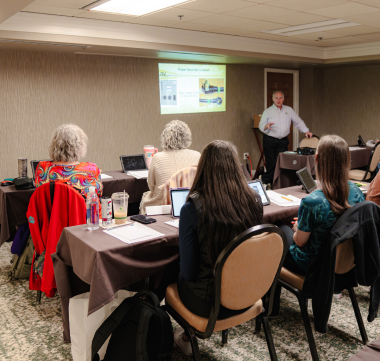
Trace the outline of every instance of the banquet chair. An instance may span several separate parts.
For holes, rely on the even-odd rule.
[[[308,304],[308,298],[303,294],[302,290],[305,280],[305,276],[297,274],[283,267],[282,268],[279,278],[278,285],[285,288],[296,296],[299,303],[302,317],[309,345],[312,358],[313,361],[318,361],[319,359],[311,326],[307,310]],[[343,243],[337,245],[336,255],[335,272],[337,274],[345,274],[352,270],[355,267],[354,260],[353,246],[352,239],[348,239]],[[364,345],[368,342],[368,338],[358,304],[354,290],[351,286],[348,290],[349,294]]]
[[[370,181],[374,178],[376,169],[379,161],[380,155],[380,142],[379,142],[374,145],[369,161],[369,162],[365,171],[363,170],[357,169],[353,169],[349,171],[349,179],[351,180],[362,181]]]
[[[273,299],[277,281],[288,247],[285,235],[282,230],[273,225],[265,224],[248,229],[236,237],[226,246],[217,259],[214,269],[214,294],[212,302],[212,308],[209,318],[200,317],[188,310],[181,301],[176,284],[169,285],[166,291],[166,303],[164,308],[184,329],[186,334],[190,339],[194,360],[201,360],[197,338],[204,339],[211,337],[213,332],[222,331],[222,346],[227,343],[228,329],[237,326],[254,318],[260,318],[263,326],[271,360],[277,360],[277,357],[268,321],[268,317],[272,310]],[[219,309],[221,305],[233,310],[243,309],[249,307],[245,312],[225,319],[218,320]]]
[[[191,188],[194,181],[197,170],[197,166],[190,167],[184,168],[180,170],[170,177],[168,181],[159,187],[164,193],[162,205],[167,205],[171,204],[170,193],[170,188]]]
[[[311,138],[307,138],[307,137],[304,138],[300,141],[299,146],[301,148],[306,147],[313,148],[317,148],[319,141],[319,137],[315,135],[314,134]]]

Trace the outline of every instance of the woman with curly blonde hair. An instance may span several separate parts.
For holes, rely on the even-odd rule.
[[[148,185],[150,190],[143,195],[140,207],[140,213],[144,215],[146,206],[152,206],[161,205],[163,200],[164,194],[163,189],[159,189],[171,176],[181,169],[197,165],[200,158],[199,152],[188,149],[192,142],[192,135],[190,129],[186,123],[178,120],[173,120],[166,125],[161,135],[161,144],[163,151],[156,154],[153,158],[149,168],[148,179]]]
[[[38,187],[45,183],[52,182],[62,182],[77,189],[86,198],[90,186],[94,186],[99,197],[102,197],[103,186],[101,180],[101,172],[95,163],[83,162],[78,162],[81,158],[85,157],[87,149],[88,137],[81,128],[73,124],[62,124],[54,131],[49,149],[49,154],[53,161],[40,161],[37,167],[35,177],[35,186]]]

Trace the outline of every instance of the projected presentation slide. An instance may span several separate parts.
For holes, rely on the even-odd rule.
[[[226,65],[169,64],[165,63],[159,63],[159,70],[160,102],[161,110],[161,114],[201,113],[204,112],[217,112],[226,110]]]

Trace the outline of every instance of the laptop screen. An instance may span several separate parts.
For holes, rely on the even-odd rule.
[[[144,154],[139,154],[141,155],[133,155],[129,156],[125,155],[121,156],[120,157],[122,164],[123,170],[124,172],[140,170],[147,170]]]
[[[190,190],[187,188],[173,188],[175,189],[170,189],[170,193],[172,206],[172,213],[173,217],[180,217],[180,213],[181,209],[186,202],[186,200]]]
[[[248,186],[253,189],[260,195],[261,199],[263,205],[266,205],[270,203],[270,201],[265,191],[261,182],[259,181],[253,181],[248,183]]]

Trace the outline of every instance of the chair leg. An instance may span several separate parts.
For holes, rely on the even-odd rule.
[[[313,361],[319,361],[318,353],[316,347],[314,338],[309,318],[307,307],[308,300],[302,295],[299,294],[295,296],[297,296],[299,303],[306,333],[312,358]]]
[[[201,357],[200,353],[196,336],[193,329],[191,328],[185,328],[185,334],[189,337],[192,348],[193,353],[193,357],[195,361],[201,361]]]
[[[353,288],[348,288],[350,298],[352,303],[358,325],[361,335],[364,344],[365,346],[368,342],[368,337],[366,331],[361,314],[357,301],[355,293]]]
[[[222,345],[223,347],[226,343],[227,345],[228,335],[228,329],[224,330],[222,332]]]
[[[255,322],[255,332],[257,332],[257,333],[261,331],[261,322],[260,317],[256,317]]]
[[[271,360],[272,361],[278,361],[275,348],[268,319],[267,317],[262,317],[262,322],[268,348]]]
[[[36,301],[39,305],[41,302],[41,294],[42,294],[40,290],[38,292],[37,290]]]

